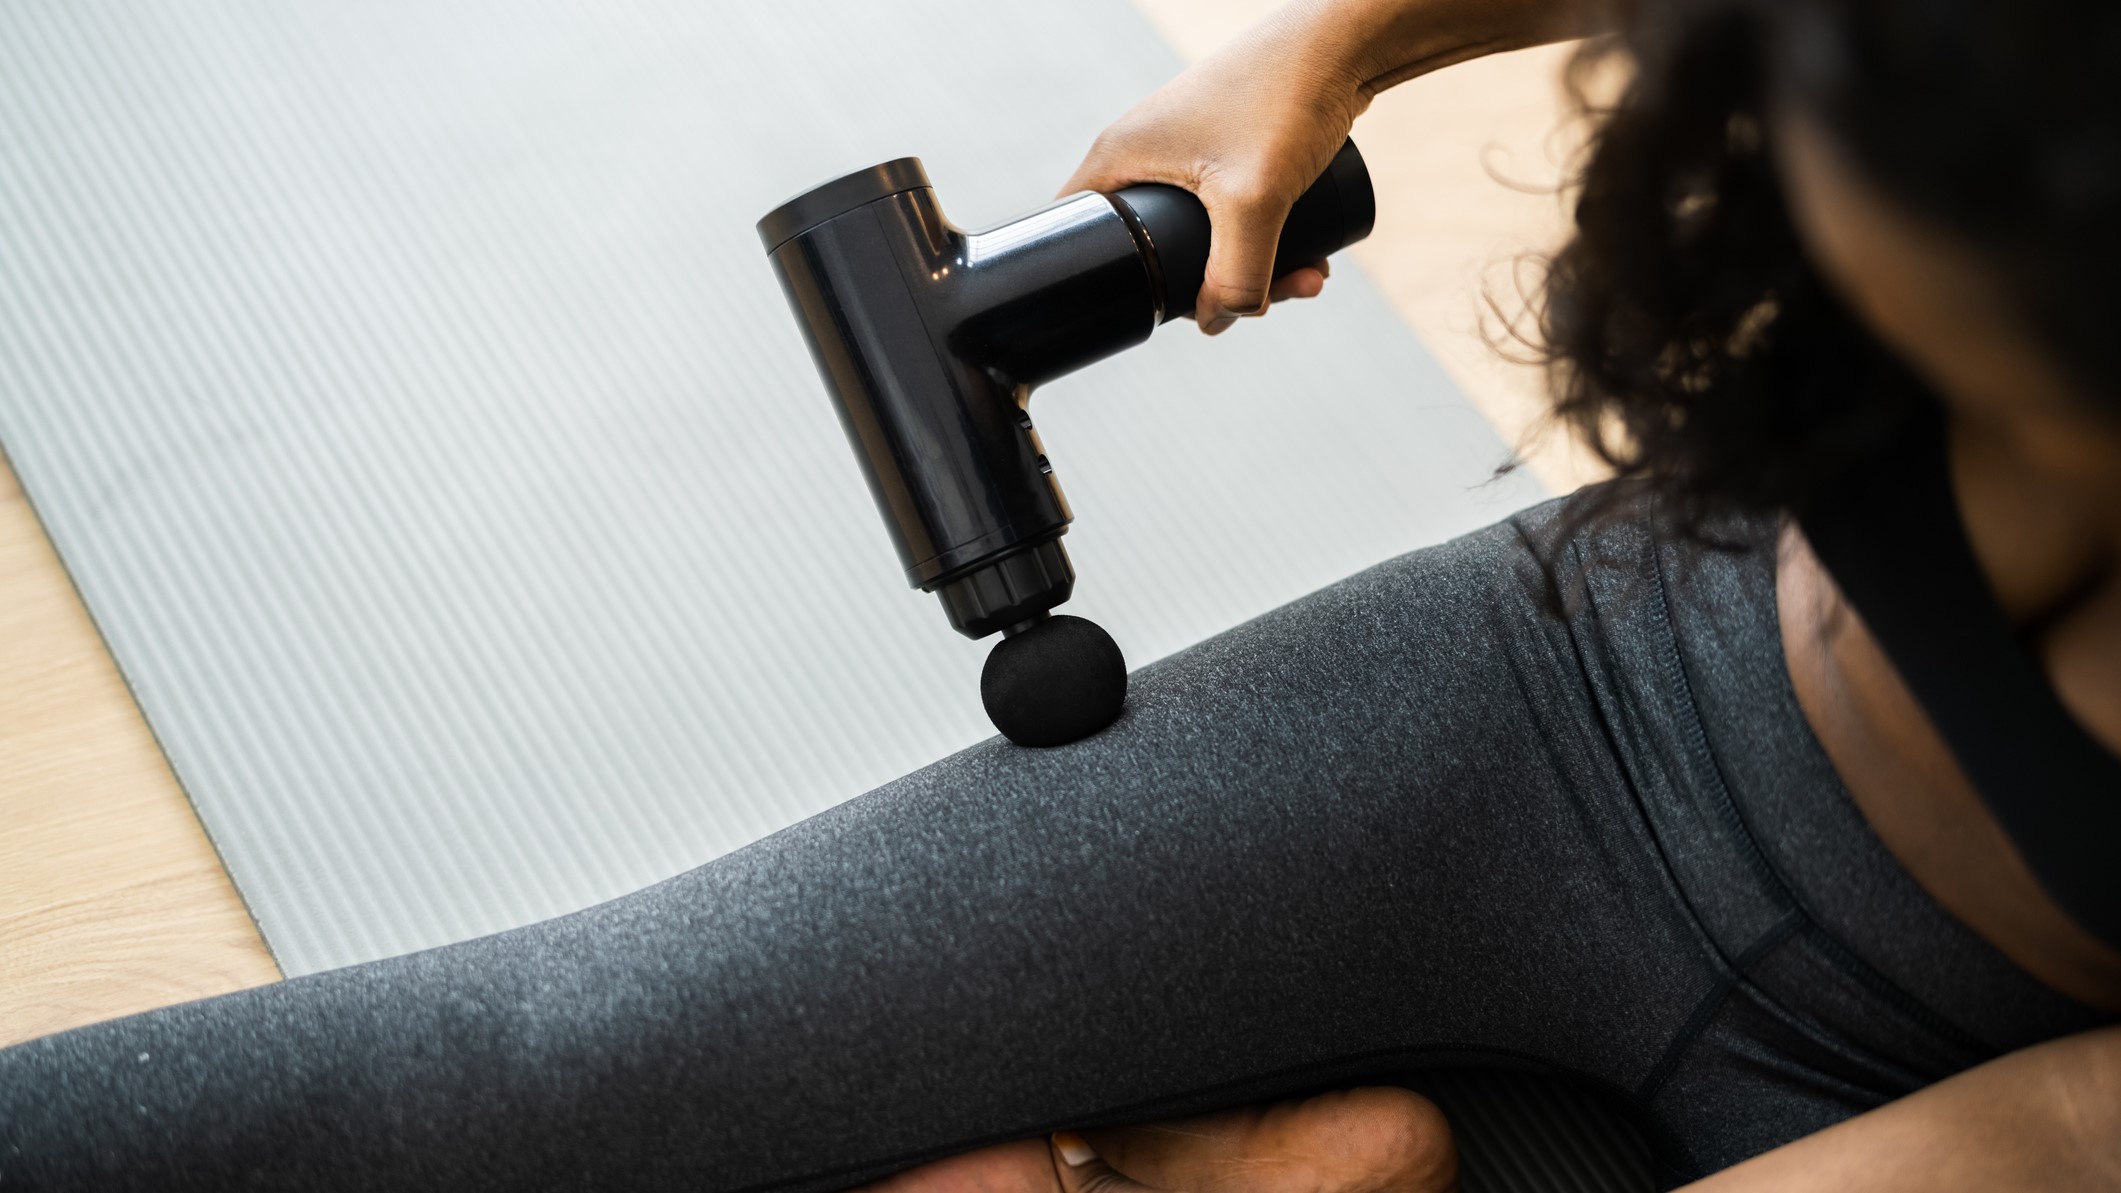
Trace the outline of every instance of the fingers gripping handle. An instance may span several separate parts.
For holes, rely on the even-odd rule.
[[[1160,276],[1161,323],[1192,314],[1209,256],[1211,225],[1206,209],[1194,195],[1178,187],[1144,183],[1113,194],[1149,248],[1147,255]],[[1345,142],[1321,176],[1293,205],[1278,242],[1273,271],[1275,278],[1321,259],[1369,235],[1375,221],[1375,197],[1366,167],[1352,140]]]

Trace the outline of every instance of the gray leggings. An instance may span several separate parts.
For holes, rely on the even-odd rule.
[[[1123,720],[1091,740],[1045,752],[989,741],[678,878],[575,915],[486,939],[104,1023],[0,1051],[0,1189],[834,1190],[957,1150],[1056,1128],[1140,1121],[1470,1061],[1563,1071],[1599,1084],[1639,1112],[1672,1178],[1718,1169],[2000,1053],[2101,1021],[2040,986],[1943,912],[1889,859],[1848,800],[1795,705],[1779,651],[1771,526],[1729,526],[1745,550],[1700,551],[1637,511],[1558,542],[1552,503],[1482,532],[1385,563],[1140,671]],[[1536,553],[1549,557],[1564,602],[1550,603]]]

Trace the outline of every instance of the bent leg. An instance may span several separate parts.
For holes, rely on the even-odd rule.
[[[1564,618],[1543,608],[1520,531],[1509,523],[1375,568],[1140,671],[1122,720],[1091,740],[1042,752],[989,741],[671,881],[584,912],[494,937],[97,1025],[0,1052],[0,1178],[27,1187],[834,1189],[978,1144],[1050,1129],[1179,1114],[1476,1055],[1542,1062],[1628,1088],[1644,1074],[1717,978],[1635,806],[1645,712],[1610,690],[1612,633],[1594,604]]]

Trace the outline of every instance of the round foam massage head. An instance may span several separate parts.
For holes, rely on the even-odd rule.
[[[1017,744],[1027,746],[1056,746],[1079,740],[1108,726],[1122,712],[1128,677],[1124,659],[1113,638],[1091,620],[1059,614],[998,643],[990,654],[980,679],[984,706],[997,729]]]

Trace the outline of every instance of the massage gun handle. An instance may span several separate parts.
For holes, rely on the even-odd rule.
[[[1273,271],[1275,278],[1322,259],[1367,236],[1375,223],[1375,199],[1367,169],[1352,140],[1345,142],[1322,175],[1293,205],[1278,242]],[[1203,205],[1193,194],[1172,185],[1147,184],[1125,188],[1112,196],[1130,210],[1151,249],[1150,256],[1161,280],[1161,323],[1192,314],[1208,259],[1212,223]]]

